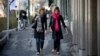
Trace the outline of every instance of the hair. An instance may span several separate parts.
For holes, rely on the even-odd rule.
[[[45,8],[40,8],[39,13],[42,11],[43,11],[45,15]]]
[[[60,11],[59,7],[55,7],[54,11],[58,10],[60,13]]]

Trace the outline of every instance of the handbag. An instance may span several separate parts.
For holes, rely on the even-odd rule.
[[[35,28],[36,26],[36,21],[32,24],[32,28]]]

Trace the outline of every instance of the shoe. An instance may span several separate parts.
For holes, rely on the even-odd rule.
[[[61,54],[59,53],[61,52],[57,52],[57,55]]]
[[[38,52],[35,54],[39,55],[41,53]]]
[[[43,54],[43,49],[40,49],[40,53]]]
[[[43,52],[43,49],[40,49],[41,52]]]
[[[55,52],[57,50],[53,49],[52,48],[52,52]]]

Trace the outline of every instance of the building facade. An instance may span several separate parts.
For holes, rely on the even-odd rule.
[[[4,8],[2,1],[0,1],[0,17],[5,17]]]
[[[100,56],[100,43],[99,45],[100,41],[100,24],[99,26],[100,22],[100,6],[99,8],[100,4],[100,1],[98,0],[54,0],[54,2],[58,7],[59,5],[62,14],[65,19],[66,17],[69,21],[70,23],[71,21],[70,25],[72,25],[71,29],[72,27],[73,37],[73,42],[72,40],[73,45],[72,49],[76,51],[74,52],[72,51],[73,54],[77,56],[98,56],[96,55]]]

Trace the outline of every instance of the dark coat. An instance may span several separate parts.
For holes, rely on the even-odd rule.
[[[63,17],[60,15],[58,22],[59,28],[60,29],[59,32],[56,32],[55,29],[55,21],[51,15],[51,17],[49,27],[51,27],[52,31],[52,35],[53,39],[63,39],[63,36],[61,26],[61,22],[64,28],[66,28],[66,26],[64,22]],[[56,37],[55,34],[58,34],[59,36],[60,37]]]
[[[19,14],[21,20],[26,19],[27,19],[27,12],[25,10],[21,10],[20,12],[20,16]],[[25,15],[22,15],[23,14]]]
[[[33,20],[35,21],[33,23],[35,24],[31,27],[34,29],[34,37],[37,38],[45,39],[45,30],[47,30],[47,18],[45,14],[42,18],[41,16],[41,21],[43,33],[42,31],[41,33],[37,32],[36,28],[37,30],[37,22],[38,24],[37,20]]]

